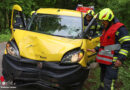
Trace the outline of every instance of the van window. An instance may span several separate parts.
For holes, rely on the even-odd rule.
[[[75,38],[79,38],[82,36],[80,36],[82,32],[82,18],[80,17],[65,16],[53,15],[45,15],[41,14],[43,15],[39,14],[41,15],[36,15],[32,21],[33,22],[29,25],[28,30],[32,31],[46,34],[59,36],[64,37]]]

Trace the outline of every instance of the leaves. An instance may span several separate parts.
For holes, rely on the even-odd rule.
[[[31,11],[36,10],[39,8],[52,8],[54,7],[59,8],[76,9],[78,3],[79,4],[83,4],[85,6],[89,6],[94,5],[95,9],[95,11],[96,13],[100,11],[101,9],[106,8],[111,8],[115,14],[115,16],[119,18],[120,21],[124,23],[127,27],[129,29],[130,27],[128,23],[129,23],[130,19],[129,17],[130,13],[130,0],[1,0],[0,7],[0,18],[1,16],[0,21],[1,21],[0,24],[0,31],[1,33],[1,29],[2,30],[10,27],[6,27],[10,25],[5,25],[5,23],[9,22],[8,21],[8,16],[10,21],[11,13],[12,6],[15,4],[19,4],[23,9],[24,14],[25,12],[26,17],[28,17]],[[4,14],[9,13],[6,15]]]

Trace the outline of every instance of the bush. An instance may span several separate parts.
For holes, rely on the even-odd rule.
[[[4,42],[9,40],[11,36],[10,30],[7,30],[3,31],[0,35],[0,42]]]

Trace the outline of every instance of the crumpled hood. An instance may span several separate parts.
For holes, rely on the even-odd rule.
[[[21,30],[17,30],[19,29],[15,30],[14,34],[14,38],[16,42],[20,52],[20,56],[34,60],[47,61],[60,61],[65,53],[68,51],[73,49],[76,48],[80,47],[82,42],[82,39],[71,39],[60,37],[49,35],[37,33],[29,31]]]

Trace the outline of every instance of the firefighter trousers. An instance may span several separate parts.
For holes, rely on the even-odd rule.
[[[115,90],[115,80],[117,79],[118,73],[118,68],[114,67],[114,64],[110,65],[100,64],[101,72],[100,71],[100,76],[101,84],[98,90]]]

